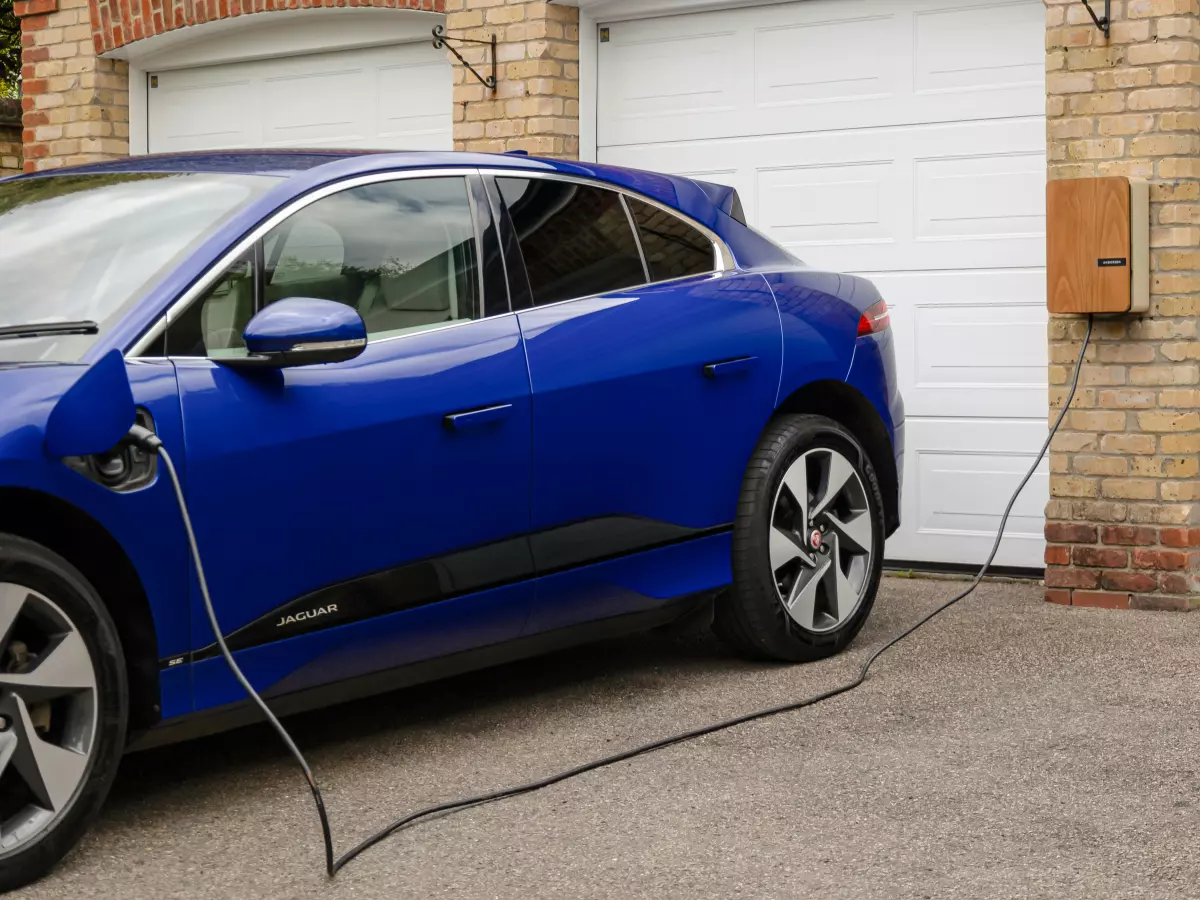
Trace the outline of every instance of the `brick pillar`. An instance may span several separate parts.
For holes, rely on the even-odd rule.
[[[22,168],[22,150],[21,135],[22,131],[20,105],[18,101],[0,99],[0,178],[19,173]]]
[[[1197,319],[1200,308],[1200,0],[1129,0],[1113,3],[1114,22],[1109,40],[1093,26],[1083,5],[1073,0],[1047,0],[1047,111],[1049,178],[1070,178],[1123,174],[1151,181],[1152,302],[1148,315],[1097,321],[1075,402],[1051,448],[1051,499],[1047,507],[1046,600],[1079,606],[1187,610],[1200,604],[1200,364]],[[1049,369],[1051,417],[1058,414],[1086,324],[1080,318],[1056,317],[1049,322]]]
[[[128,155],[128,68],[126,62],[97,57],[88,0],[18,0],[14,8],[22,23],[24,167],[27,172]]]
[[[494,33],[498,39],[498,90],[492,93],[454,59],[454,149],[489,152],[525,150],[534,155],[572,159],[579,158],[579,58],[578,9],[539,0],[446,0],[448,36],[489,40]],[[490,50],[481,46],[455,47],[485,76],[491,71],[486,62]]]

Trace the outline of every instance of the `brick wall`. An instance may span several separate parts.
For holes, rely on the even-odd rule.
[[[1077,0],[1046,0],[1048,161],[1051,179],[1123,174],[1151,180],[1152,304],[1148,315],[1097,322],[1074,404],[1051,449],[1051,499],[1047,508],[1046,597],[1054,602],[1091,606],[1186,610],[1200,604],[1200,347],[1196,339],[1200,297],[1200,0],[1129,0],[1113,3],[1112,37],[1106,41]],[[1079,318],[1055,317],[1049,323],[1051,416],[1058,414],[1086,324]]]
[[[88,0],[18,0],[14,7],[21,18],[23,54],[24,168],[31,171],[100,160],[128,154],[128,66],[124,61],[98,58],[95,52],[91,10]]]
[[[20,106],[18,102],[0,99],[0,178],[21,171],[22,165],[22,131]]]
[[[489,152],[525,150],[532,154],[563,158],[578,158],[579,139],[579,93],[578,10],[538,0],[445,0],[447,35],[488,41],[494,33],[498,39],[498,87],[494,93],[478,82],[464,66],[454,63],[454,137],[456,149]],[[491,51],[484,46],[455,47],[485,76],[491,72],[485,61]]]

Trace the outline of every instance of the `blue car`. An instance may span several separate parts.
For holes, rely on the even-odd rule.
[[[812,270],[748,226],[733,188],[646,172],[509,155],[295,151],[147,156],[0,181],[0,889],[17,887],[48,871],[78,840],[103,803],[124,752],[244,724],[256,716],[220,655],[202,604],[179,509],[159,458],[126,441],[83,453],[54,438],[56,422],[84,432],[104,417],[104,401],[75,390],[91,372],[112,361],[131,389],[139,424],[157,435],[177,463],[222,631],[251,682],[284,714],[584,642],[680,622],[707,621],[736,652],[763,659],[806,662],[841,651],[865,623],[879,583],[885,540],[899,525],[904,416],[886,304],[867,279]]]

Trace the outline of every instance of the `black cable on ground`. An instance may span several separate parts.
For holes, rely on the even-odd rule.
[[[242,672],[229,650],[221,631],[209,593],[199,552],[182,488],[170,456],[157,438],[142,429],[135,429],[133,437],[162,458],[175,491],[207,615],[223,657],[245,692],[264,714],[302,770],[313,796],[323,833],[327,873],[331,877],[363,852],[406,826],[440,813],[447,813],[502,799],[528,794],[592,771],[742,724],[814,705],[853,690],[864,683],[871,667],[880,657],[940,614],[971,594],[986,576],[998,551],[1013,506],[1041,462],[1068,411],[1077,389],[1084,357],[1092,334],[1093,320],[1090,315],[1073,377],[1062,408],[1036,458],[1006,506],[991,552],[978,573],[967,587],[873,652],[852,681],[804,699],[760,710],[670,736],[574,767],[529,783],[430,806],[402,817],[335,859],[331,829],[320,789],[306,760],[286,730]]]

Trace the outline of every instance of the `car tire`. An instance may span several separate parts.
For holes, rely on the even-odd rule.
[[[18,537],[0,533],[0,717],[0,830],[0,866],[0,891],[14,890],[45,875],[77,844],[98,813],[112,785],[124,747],[128,713],[128,686],[122,651],[115,625],[96,591],[76,568],[49,549]]]
[[[752,456],[743,481],[732,541],[733,585],[717,599],[713,629],[733,650],[749,658],[799,662],[821,659],[840,652],[852,641],[870,614],[881,576],[884,540],[883,499],[874,467],[858,439],[839,423],[821,416],[787,415],[774,419],[764,432]],[[797,495],[804,494],[802,511]]]

